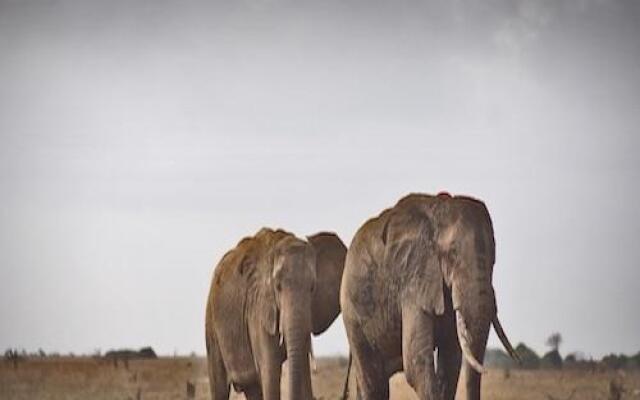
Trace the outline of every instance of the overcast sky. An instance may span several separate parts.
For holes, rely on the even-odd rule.
[[[546,337],[556,330],[564,335],[563,353],[579,350],[597,357],[609,352],[640,351],[640,206],[640,3],[633,1],[330,0],[326,1],[252,0],[217,2],[147,1],[0,1],[0,350],[9,347],[80,353],[100,348],[152,346],[161,353],[204,353],[204,308],[213,268],[225,251],[263,226],[283,227],[299,235],[334,229],[348,245],[359,225],[410,192],[469,194],[484,199],[493,217],[497,246],[494,280],[501,321],[514,343],[523,341],[542,353]],[[317,354],[331,354],[348,351],[340,318],[315,344]],[[489,345],[499,345],[493,333]]]

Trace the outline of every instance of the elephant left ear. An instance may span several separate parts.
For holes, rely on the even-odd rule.
[[[314,335],[318,335],[327,329],[340,313],[340,287],[347,250],[346,246],[335,233],[322,232],[306,238],[314,249],[316,256],[316,283],[314,292],[311,300],[312,322],[312,331]]]

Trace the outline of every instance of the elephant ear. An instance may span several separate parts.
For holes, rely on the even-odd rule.
[[[412,208],[397,212],[390,216],[382,230],[385,245],[383,261],[389,270],[402,271],[406,280],[403,284],[403,297],[408,301],[414,302],[429,314],[436,315],[442,315],[445,310],[443,273],[434,242],[435,227],[430,217],[422,209]]]
[[[311,300],[312,320],[312,331],[314,335],[318,335],[327,329],[340,313],[340,303],[339,298],[342,276],[347,249],[339,237],[333,233],[323,232],[307,237],[307,238],[314,250],[316,255],[316,283],[314,292]]]

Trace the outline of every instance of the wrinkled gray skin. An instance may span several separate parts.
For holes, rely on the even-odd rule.
[[[244,239],[222,258],[215,270],[207,304],[205,332],[212,400],[228,399],[231,384],[238,391],[244,392],[247,399],[280,399],[281,364],[288,358],[289,399],[312,399],[312,393],[309,360],[311,333],[317,335],[326,330],[339,314],[339,288],[347,248],[334,233],[320,233],[309,237],[307,242],[281,230],[263,229],[254,236]]]
[[[495,257],[495,246],[491,220],[485,205],[480,201],[465,197],[454,197],[444,194],[436,196],[413,194],[402,199],[394,206],[364,224],[355,235],[347,255],[340,295],[343,316],[352,354],[359,399],[387,399],[389,395],[389,378],[395,372],[404,370],[408,382],[421,399],[454,399],[461,365],[461,358],[465,360],[467,399],[479,399],[482,367],[478,361],[483,359],[491,323],[510,354],[515,354],[501,328],[496,313],[496,301],[492,284],[492,274]]]

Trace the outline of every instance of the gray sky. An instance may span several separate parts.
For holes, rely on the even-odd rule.
[[[607,352],[638,352],[640,327],[640,209],[637,205],[640,175],[640,4],[634,1],[331,0],[327,1],[252,0],[220,2],[122,1],[0,1],[0,346],[90,353],[96,348],[151,345],[162,353],[204,351],[203,330],[204,307],[213,265],[241,238],[264,226],[283,227],[301,235],[333,228],[347,244],[362,223],[410,191],[467,193],[484,199],[493,215],[498,252],[494,278],[502,323],[514,342],[522,341],[543,352],[545,338],[555,330],[564,334],[563,352],[580,350],[598,357]],[[314,346],[320,355],[347,351],[340,319]]]

